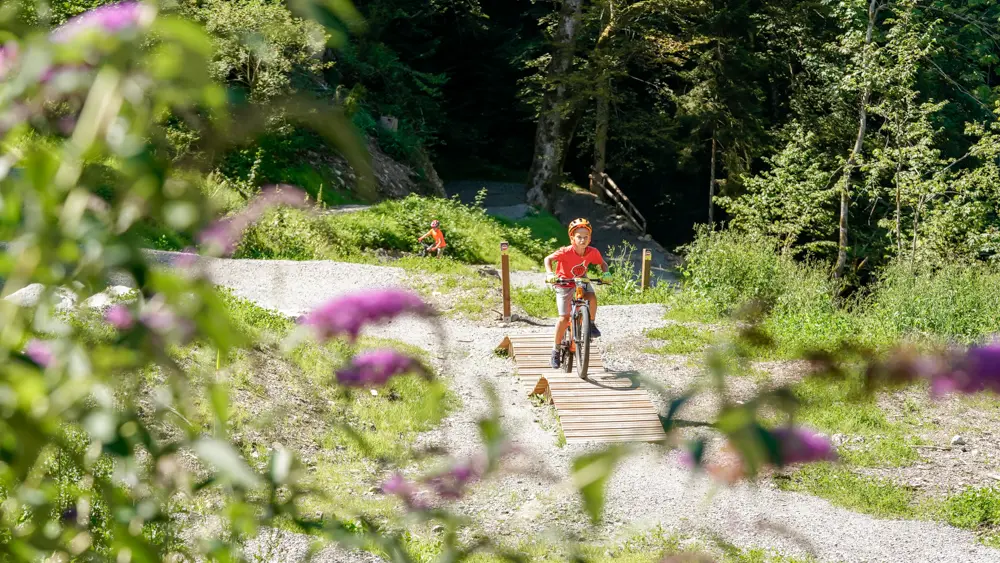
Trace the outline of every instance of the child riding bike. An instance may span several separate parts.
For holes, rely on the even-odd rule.
[[[546,283],[554,283],[558,279],[574,278],[574,269],[586,271],[589,265],[599,265],[602,270],[602,281],[609,281],[611,276],[608,267],[601,254],[596,248],[589,246],[593,227],[586,218],[579,218],[570,222],[568,229],[571,245],[559,249],[544,258],[544,263],[547,275]],[[553,369],[560,367],[560,353],[559,348],[564,334],[570,321],[571,302],[574,289],[572,285],[561,284],[556,286],[556,300],[559,318],[556,328],[550,364]],[[585,296],[590,305],[590,337],[595,338],[601,335],[595,324],[597,305],[596,293],[588,283],[585,288]],[[552,266],[553,261],[558,264],[554,273]]]
[[[440,222],[434,219],[431,223],[431,229],[422,236],[418,238],[418,242],[422,242],[426,238],[430,236],[435,240],[433,244],[425,248],[425,253],[430,253],[436,250],[438,259],[442,257],[443,251],[447,245],[443,233],[440,228]]]

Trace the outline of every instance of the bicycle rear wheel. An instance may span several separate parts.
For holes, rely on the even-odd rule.
[[[590,328],[589,307],[583,305],[578,309],[577,318],[573,320],[576,327],[577,340],[576,345],[577,373],[581,379],[586,379],[589,366],[590,340]]]
[[[573,358],[574,354],[572,349],[573,341],[573,336],[571,327],[567,326],[566,332],[564,338],[564,343],[560,350],[562,350],[561,367],[565,373],[571,373],[573,369]]]

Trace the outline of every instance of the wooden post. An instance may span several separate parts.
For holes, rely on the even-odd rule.
[[[510,271],[508,249],[508,242],[501,242],[500,246],[501,254],[501,276],[502,282],[503,322],[509,322],[511,317],[511,302],[510,279]]]
[[[652,256],[650,249],[643,249],[641,276],[641,288],[643,292],[650,287],[650,272]]]

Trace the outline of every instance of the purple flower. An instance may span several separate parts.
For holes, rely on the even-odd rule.
[[[337,381],[342,385],[354,387],[379,386],[384,385],[391,377],[410,372],[416,372],[428,375],[426,368],[414,359],[393,350],[387,349],[367,352],[354,357],[347,367],[336,372]]]
[[[210,225],[198,235],[198,242],[209,248],[212,253],[224,256],[232,255],[244,230],[250,225],[255,222],[270,208],[282,205],[302,208],[307,204],[307,197],[305,192],[293,186],[285,185],[266,187],[243,211],[232,216],[221,219]]]
[[[24,352],[30,359],[38,365],[44,368],[52,364],[54,357],[50,345],[46,342],[36,339],[32,339],[25,347]]]
[[[396,473],[381,486],[383,493],[394,495],[402,499],[409,509],[422,509],[427,508],[426,502],[419,498],[417,487],[412,483],[408,481],[400,474]]]
[[[931,376],[931,394],[936,398],[948,393],[956,391],[961,393],[970,394],[985,391],[991,391],[1000,394],[1000,343],[994,343],[988,346],[972,348],[949,369],[941,371]]]
[[[443,499],[457,499],[462,497],[468,485],[478,480],[484,472],[485,460],[477,458],[457,465],[445,472],[427,479],[427,483],[432,487],[438,496]]]
[[[151,6],[137,2],[123,2],[116,4],[103,6],[93,9],[73,18],[52,32],[50,38],[53,43],[62,43],[70,41],[82,34],[92,30],[105,34],[115,33],[132,28],[148,25],[155,15],[155,9]]]
[[[19,49],[17,43],[11,41],[0,47],[0,78],[2,78],[16,63],[19,53]]]
[[[365,324],[382,322],[409,313],[424,316],[432,316],[434,311],[415,294],[400,290],[372,290],[336,298],[316,309],[301,319],[302,324],[312,326],[319,338],[325,341],[345,333],[352,342],[356,339]]]
[[[772,436],[777,440],[780,459],[779,465],[784,465],[822,461],[833,461],[837,459],[836,451],[828,440],[809,429],[799,427],[795,428],[781,428],[771,431]]]
[[[111,325],[120,330],[126,330],[132,327],[134,323],[134,319],[128,308],[124,305],[120,304],[116,304],[108,309],[105,314],[105,320]]]
[[[175,266],[181,268],[188,268],[195,265],[198,260],[197,250],[192,247],[186,247],[172,259],[172,264]]]

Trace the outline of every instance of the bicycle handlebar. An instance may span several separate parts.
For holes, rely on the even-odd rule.
[[[590,278],[583,277],[579,278],[557,278],[553,281],[547,283],[554,284],[565,283],[576,283],[577,280],[581,280],[588,283],[595,283],[599,285],[610,285],[597,278]]]

